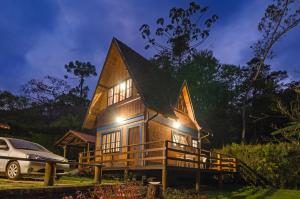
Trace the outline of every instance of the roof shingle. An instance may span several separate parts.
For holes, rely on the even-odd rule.
[[[176,79],[167,74],[163,72],[157,67],[148,60],[117,39],[115,37],[113,40],[117,45],[124,60],[130,74],[144,102],[147,107],[152,109],[167,116],[176,117],[174,110],[174,106],[177,100],[180,90],[180,85]]]

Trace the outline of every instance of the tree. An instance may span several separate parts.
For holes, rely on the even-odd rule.
[[[237,138],[236,133],[239,129],[237,122],[238,115],[233,103],[233,99],[236,94],[236,90],[234,85],[237,85],[239,78],[239,67],[232,65],[222,65],[213,55],[212,51],[202,51],[195,55],[194,55],[190,61],[186,61],[181,67],[176,77],[180,82],[187,79],[196,116],[204,128],[209,131],[212,131],[214,135],[213,144],[215,146],[222,146],[229,142],[236,142]]]
[[[262,34],[262,38],[255,43],[252,47],[254,51],[254,56],[259,59],[256,65],[256,71],[253,77],[254,82],[258,77],[260,72],[267,58],[272,58],[274,54],[272,50],[273,46],[285,35],[299,24],[300,20],[300,2],[297,0],[273,0],[273,3],[267,7],[264,15],[258,25],[258,31]]]
[[[13,111],[23,109],[27,107],[28,106],[28,102],[26,98],[22,96],[18,96],[14,95],[8,91],[0,91],[0,110],[7,111]]]
[[[73,78],[79,79],[79,85],[74,88],[73,91],[75,93],[79,93],[79,96],[82,98],[86,98],[87,96],[88,90],[88,86],[85,86],[84,83],[86,78],[97,75],[96,70],[94,65],[93,65],[89,62],[82,62],[78,61],[72,62],[72,61],[65,65],[65,70],[66,68],[67,72],[73,75]],[[67,75],[64,76],[66,79],[70,77]]]
[[[291,0],[273,0],[273,3],[266,8],[264,16],[261,19],[258,25],[258,31],[262,34],[262,38],[255,43],[252,47],[254,52],[254,58],[250,61],[253,71],[249,71],[249,75],[248,76],[252,79],[247,83],[248,87],[247,85],[242,108],[242,142],[244,142],[246,137],[247,109],[247,102],[249,97],[250,91],[262,72],[264,67],[266,66],[265,62],[267,58],[271,59],[274,55],[272,49],[275,44],[285,35],[299,24],[300,20],[300,8],[299,1]]]
[[[249,62],[248,61],[247,66],[241,68],[240,77],[242,81],[240,83],[237,87],[238,94],[235,99],[234,102],[239,109],[241,113],[242,123],[241,127],[242,133],[241,139],[243,143],[250,138],[257,139],[263,135],[269,136],[268,132],[272,131],[271,127],[271,123],[277,123],[280,121],[277,121],[278,115],[274,110],[276,105],[275,101],[279,91],[281,90],[283,86],[281,82],[288,77],[286,71],[271,71],[270,65],[264,65],[262,68],[257,80],[253,82],[253,78],[255,74],[256,63],[259,61],[256,57]],[[246,131],[252,131],[253,134],[247,136]],[[258,129],[261,132],[257,132]]]
[[[285,89],[281,98],[277,100],[277,110],[284,116],[289,120],[289,121],[286,127],[280,128],[272,133],[274,135],[280,135],[288,141],[295,144],[300,145],[300,82],[292,82],[288,84],[287,85],[287,89]]]
[[[23,85],[21,89],[24,94],[27,98],[33,102],[43,104],[55,99],[61,95],[69,93],[71,88],[66,81],[51,76],[47,76],[42,79],[43,80],[33,79],[29,81],[24,85]]]
[[[209,35],[210,29],[217,20],[218,16],[214,15],[210,16],[206,19],[202,18],[207,15],[208,7],[200,5],[192,1],[187,9],[174,7],[169,11],[169,20],[162,18],[158,18],[156,22],[157,26],[153,35],[148,24],[143,24],[139,29],[142,35],[142,38],[146,40],[146,44],[145,49],[152,47],[159,52],[153,57],[158,60],[163,60],[163,63],[159,64],[161,68],[167,67],[169,66],[162,65],[167,61],[171,66],[174,70],[178,69],[183,62],[192,58],[192,55],[196,54],[199,47],[206,39]]]

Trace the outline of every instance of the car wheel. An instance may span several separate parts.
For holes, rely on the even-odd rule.
[[[21,176],[20,167],[17,161],[12,161],[14,162],[10,162],[7,166],[6,170],[6,174],[7,178],[15,180],[18,179],[20,179]]]

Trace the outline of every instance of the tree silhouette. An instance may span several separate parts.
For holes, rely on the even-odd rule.
[[[159,51],[155,58],[164,60],[168,58],[175,69],[178,69],[185,59],[189,59],[197,52],[197,48],[202,44],[209,35],[209,31],[213,24],[217,21],[218,17],[217,15],[213,15],[206,18],[202,18],[208,13],[208,7],[200,5],[192,1],[187,9],[174,7],[170,9],[169,14],[169,19],[159,18],[156,20],[157,27],[154,34],[152,33],[149,24],[143,24],[139,29],[142,35],[142,38],[146,40],[145,50],[152,47]]]
[[[74,76],[72,77],[75,78],[79,79],[79,85],[75,87],[75,89],[74,91],[79,94],[80,97],[85,98],[87,97],[88,90],[88,86],[84,86],[85,79],[92,76],[96,76],[97,74],[95,68],[96,67],[89,62],[82,62],[78,61],[72,62],[72,61],[65,65],[65,67],[66,71]],[[66,79],[70,77],[67,75],[64,76]]]

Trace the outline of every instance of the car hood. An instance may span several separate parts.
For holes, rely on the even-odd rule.
[[[20,149],[22,150],[18,150],[27,155],[31,154],[40,156],[46,159],[47,160],[63,161],[67,160],[63,157],[55,154],[51,152],[38,151],[30,150],[26,150]]]

